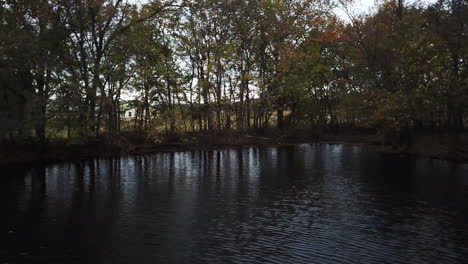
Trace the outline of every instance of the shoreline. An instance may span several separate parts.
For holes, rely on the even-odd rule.
[[[27,149],[22,148],[12,149],[11,148],[4,152],[0,151],[0,166],[10,166],[44,164],[59,162],[87,160],[97,158],[105,158],[162,153],[190,151],[204,151],[217,150],[242,147],[264,147],[287,146],[302,144],[332,144],[355,145],[370,147],[377,152],[414,158],[421,158],[436,159],[463,163],[468,162],[468,150],[458,150],[454,152],[449,151],[446,146],[437,141],[430,144],[416,142],[409,147],[395,147],[385,142],[378,135],[368,134],[334,134],[326,136],[297,138],[252,136],[247,135],[239,137],[229,141],[217,140],[212,140],[193,142],[178,142],[146,143],[128,144],[124,146],[119,145],[107,144],[99,141],[86,144],[76,145],[56,145],[50,146],[45,152],[38,151],[39,148]]]

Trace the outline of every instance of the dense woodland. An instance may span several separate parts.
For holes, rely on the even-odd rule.
[[[196,132],[222,134],[226,131],[253,133],[271,130],[294,133],[316,128],[339,129],[369,129],[380,133],[400,135],[413,130],[462,132],[468,122],[468,2],[464,0],[440,0],[435,3],[409,3],[402,0],[380,1],[374,12],[366,15],[354,12],[352,1],[304,0],[186,0],[148,1],[144,3],[122,0],[0,0],[0,140],[4,143],[31,141],[46,143],[58,139],[78,142],[107,135],[121,135],[130,130],[156,139],[162,135],[179,134]],[[136,108],[136,115],[129,121],[121,118],[123,107]],[[335,15],[338,7],[347,17]]]

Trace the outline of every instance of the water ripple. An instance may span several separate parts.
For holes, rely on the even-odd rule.
[[[464,263],[468,256],[468,166],[434,161],[391,158],[355,146],[307,144],[289,147],[249,148],[202,152],[186,152],[58,164],[14,171],[0,188],[0,205],[8,211],[0,220],[0,263],[278,263]]]

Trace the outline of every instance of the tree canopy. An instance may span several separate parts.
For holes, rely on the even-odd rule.
[[[156,0],[141,4],[120,0],[39,0],[0,0],[0,141],[19,141],[32,138],[44,143],[54,138],[80,139],[131,130],[147,133],[221,132],[227,130],[243,132],[276,129],[283,131],[307,128],[368,128],[384,133],[399,133],[413,129],[459,131],[465,129],[468,97],[468,2],[463,0],[441,0],[429,5],[410,4],[402,0],[383,0],[373,14],[352,16],[345,22],[332,11],[339,5],[349,5],[348,1],[335,2],[324,0],[270,0],[248,1],[213,0]],[[122,117],[124,106],[137,112],[130,120]]]

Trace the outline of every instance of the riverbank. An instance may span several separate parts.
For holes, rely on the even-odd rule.
[[[412,143],[408,145],[397,144],[383,136],[378,134],[359,131],[348,131],[344,132],[312,133],[300,136],[289,136],[277,134],[242,134],[229,132],[222,134],[197,134],[172,137],[157,143],[144,140],[136,140],[129,137],[103,137],[98,140],[90,140],[85,143],[71,143],[56,141],[51,143],[46,147],[41,147],[36,144],[14,145],[2,146],[0,150],[0,165],[10,165],[43,162],[55,162],[87,159],[101,157],[114,157],[124,155],[135,155],[179,151],[212,150],[234,147],[253,146],[280,146],[307,143],[352,144],[364,145],[384,153],[417,157],[442,159],[468,163],[468,135],[462,134],[452,135],[436,133],[417,133],[412,136]]]

